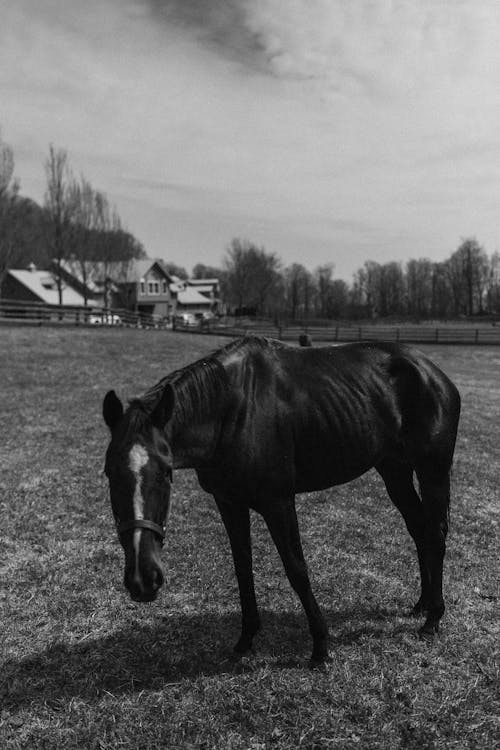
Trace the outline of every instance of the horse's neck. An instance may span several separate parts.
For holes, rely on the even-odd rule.
[[[174,468],[200,468],[209,464],[212,457],[217,440],[218,434],[217,424],[212,420],[205,423],[199,424],[177,426],[171,430],[170,434],[167,433],[174,460]]]
[[[222,420],[224,415],[229,382],[223,364],[213,356],[192,364],[172,374],[168,380],[174,391],[174,410],[166,429],[166,436],[172,450],[175,468],[196,468],[205,466],[209,463],[217,444]]]
[[[217,444],[220,432],[221,418],[220,400],[213,400],[208,399],[205,403],[199,404],[194,414],[185,413],[182,409],[175,409],[170,423],[167,427],[167,436],[173,455],[175,468],[196,468],[205,466],[209,464]]]

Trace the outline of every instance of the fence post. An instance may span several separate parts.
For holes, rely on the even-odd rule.
[[[479,329],[476,328],[475,331],[475,343],[478,343],[479,333]]]
[[[439,330],[437,327],[435,330],[435,338],[436,342],[438,342],[439,336]]]

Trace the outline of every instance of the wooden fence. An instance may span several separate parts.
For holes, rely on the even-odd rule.
[[[364,340],[381,340],[412,343],[455,344],[500,344],[500,325],[490,324],[444,324],[439,325],[419,324],[386,325],[382,324],[307,326],[288,325],[278,326],[265,321],[240,323],[234,322],[225,323],[216,319],[200,321],[196,326],[175,325],[176,331],[234,337],[256,334],[297,343],[301,334],[308,333],[314,343],[345,342]],[[47,305],[22,301],[0,301],[0,325],[5,324],[90,326],[118,326],[164,330],[172,327],[164,318],[120,309],[111,310],[102,308]]]
[[[200,329],[176,326],[177,331],[202,332],[234,337],[257,334],[291,342],[298,342],[300,334],[308,333],[314,343],[326,343],[380,340],[409,343],[460,344],[500,344],[500,326],[484,324],[480,326],[444,324],[439,326],[423,324],[405,325],[396,325],[368,324],[359,326],[353,325],[340,325],[327,327],[319,326],[285,326],[259,325],[255,327],[251,325],[226,325],[214,323],[208,327]]]
[[[166,322],[162,317],[120,309],[109,309],[97,307],[82,307],[62,305],[44,305],[37,303],[22,301],[0,300],[0,324],[60,325],[79,326],[120,326],[142,328],[167,328]]]

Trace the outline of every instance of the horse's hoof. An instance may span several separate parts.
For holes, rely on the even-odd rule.
[[[413,607],[409,612],[409,616],[416,618],[418,618],[426,615],[428,611],[428,607],[426,604],[419,600]]]
[[[309,661],[309,668],[312,670],[326,672],[333,659],[330,654],[327,653],[325,656],[320,657],[316,657],[312,656]]]
[[[425,625],[419,629],[418,633],[420,640],[428,641],[429,643],[435,640],[438,635],[439,629],[437,624],[428,626]]]
[[[255,669],[256,659],[255,650],[251,649],[241,653],[234,651],[231,658],[232,667],[235,672],[247,672]]]

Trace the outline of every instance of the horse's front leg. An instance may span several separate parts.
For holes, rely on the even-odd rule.
[[[233,650],[241,655],[251,651],[253,639],[260,628],[260,618],[258,612],[255,594],[252,561],[249,509],[234,498],[217,495],[215,499],[229,538],[239,590],[242,616],[242,626],[241,635]]]
[[[328,627],[312,591],[306,564],[304,559],[296,513],[294,497],[282,501],[275,501],[266,508],[263,515],[283,563],[289,582],[298,595],[306,613],[313,642],[313,648],[310,663],[311,667],[319,667],[329,660],[328,647]]]

